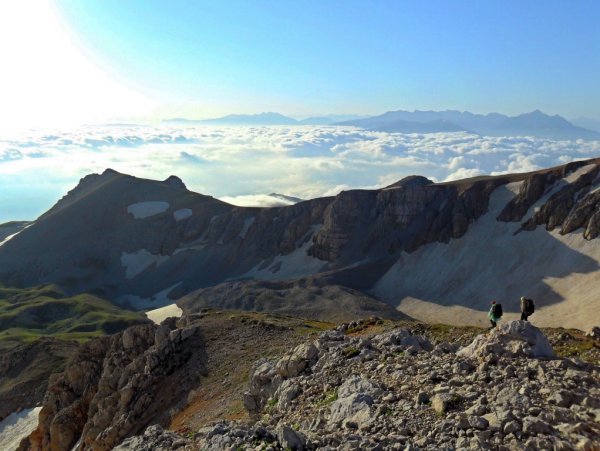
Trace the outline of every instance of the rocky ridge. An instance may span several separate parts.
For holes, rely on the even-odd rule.
[[[292,318],[241,313],[233,314],[207,310],[180,318],[168,318],[159,325],[133,326],[115,335],[93,339],[80,346],[61,373],[51,376],[44,398],[37,428],[21,445],[20,449],[47,450],[110,450],[125,438],[142,431],[150,424],[187,430],[194,425],[225,418],[243,418],[242,393],[251,363],[260,356],[281,354],[285,348],[305,340],[307,336],[332,325]]]
[[[161,422],[161,416],[168,415],[164,408],[176,402],[196,384],[196,376],[206,371],[201,339],[196,326],[176,328],[174,319],[160,326],[148,325],[131,327],[116,335],[94,339],[83,345],[61,374],[51,380],[39,417],[39,427],[21,444],[21,449],[43,450],[47,449],[60,450],[83,449],[110,450],[127,436],[142,430],[149,421]]]
[[[547,340],[540,330],[528,323],[515,321],[477,337],[473,343],[463,347],[445,342],[436,342],[402,328],[365,336],[353,336],[358,323],[343,325],[293,349],[277,361],[261,360],[254,365],[244,402],[254,422],[220,422],[185,438],[154,428],[123,443],[119,449],[144,450],[155,443],[159,450],[165,441],[175,448],[190,450],[288,449],[293,450],[315,449],[372,450],[404,449],[411,450],[465,449],[522,450],[552,449],[556,450],[595,449],[600,431],[600,368],[581,361],[555,357]]]
[[[529,173],[477,178],[445,183],[434,183],[424,177],[412,176],[380,190],[347,190],[336,196],[305,201],[287,207],[269,208],[236,207],[187,190],[182,181],[173,176],[162,182],[135,178],[111,170],[85,177],[80,184],[38,220],[0,247],[0,282],[17,287],[49,282],[58,283],[71,294],[91,290],[122,305],[157,307],[200,288],[210,287],[231,279],[295,279],[312,275],[327,274],[376,263],[383,273],[404,253],[411,253],[429,243],[445,243],[462,237],[488,211],[490,198],[498,187],[521,182],[518,192],[496,218],[501,222],[520,222],[522,233],[544,226],[549,230],[559,229],[562,234],[580,233],[586,240],[595,239],[600,231],[600,196],[597,190],[600,160],[594,159]],[[167,210],[142,218],[135,218],[129,211],[130,205],[161,202]],[[532,207],[536,209],[531,216],[525,216]]]

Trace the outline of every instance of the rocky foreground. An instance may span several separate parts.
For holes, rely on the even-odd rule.
[[[351,323],[320,334],[316,340],[299,345],[278,360],[261,360],[254,365],[243,403],[250,414],[251,422],[233,421],[220,422],[182,436],[153,424],[142,435],[128,438],[116,450],[236,450],[321,449],[326,450],[447,449],[544,450],[599,449],[600,425],[600,367],[575,359],[557,358],[543,333],[528,322],[515,321],[503,324],[496,330],[479,335],[467,347],[433,341],[402,328],[366,335],[355,336],[362,323]]]

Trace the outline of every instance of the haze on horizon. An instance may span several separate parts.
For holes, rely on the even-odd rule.
[[[96,0],[24,0],[3,2],[0,6],[0,42],[5,70],[0,75],[0,128],[9,131],[17,127],[35,127],[121,120],[153,121],[173,117],[206,118],[228,114],[276,111],[296,118],[332,113],[372,115],[395,109],[466,110],[477,113],[497,112],[513,115],[537,109],[571,118],[582,116],[600,119],[600,8],[592,2],[523,1],[405,2],[269,2],[184,2]]]

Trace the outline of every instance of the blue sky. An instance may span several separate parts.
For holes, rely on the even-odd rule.
[[[600,4],[593,1],[285,1],[249,1],[55,0],[54,10],[74,43],[88,58],[119,83],[153,101],[153,116],[171,116],[206,117],[235,112],[277,111],[294,116],[328,113],[374,114],[393,109],[454,109],[515,114],[536,109],[571,117],[582,115],[600,118]]]

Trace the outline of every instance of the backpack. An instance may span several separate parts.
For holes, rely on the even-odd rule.
[[[497,318],[501,318],[503,314],[502,308],[501,304],[495,304],[493,310],[493,315]]]
[[[530,315],[534,313],[535,309],[535,307],[532,299],[526,299],[526,311],[527,315]]]

